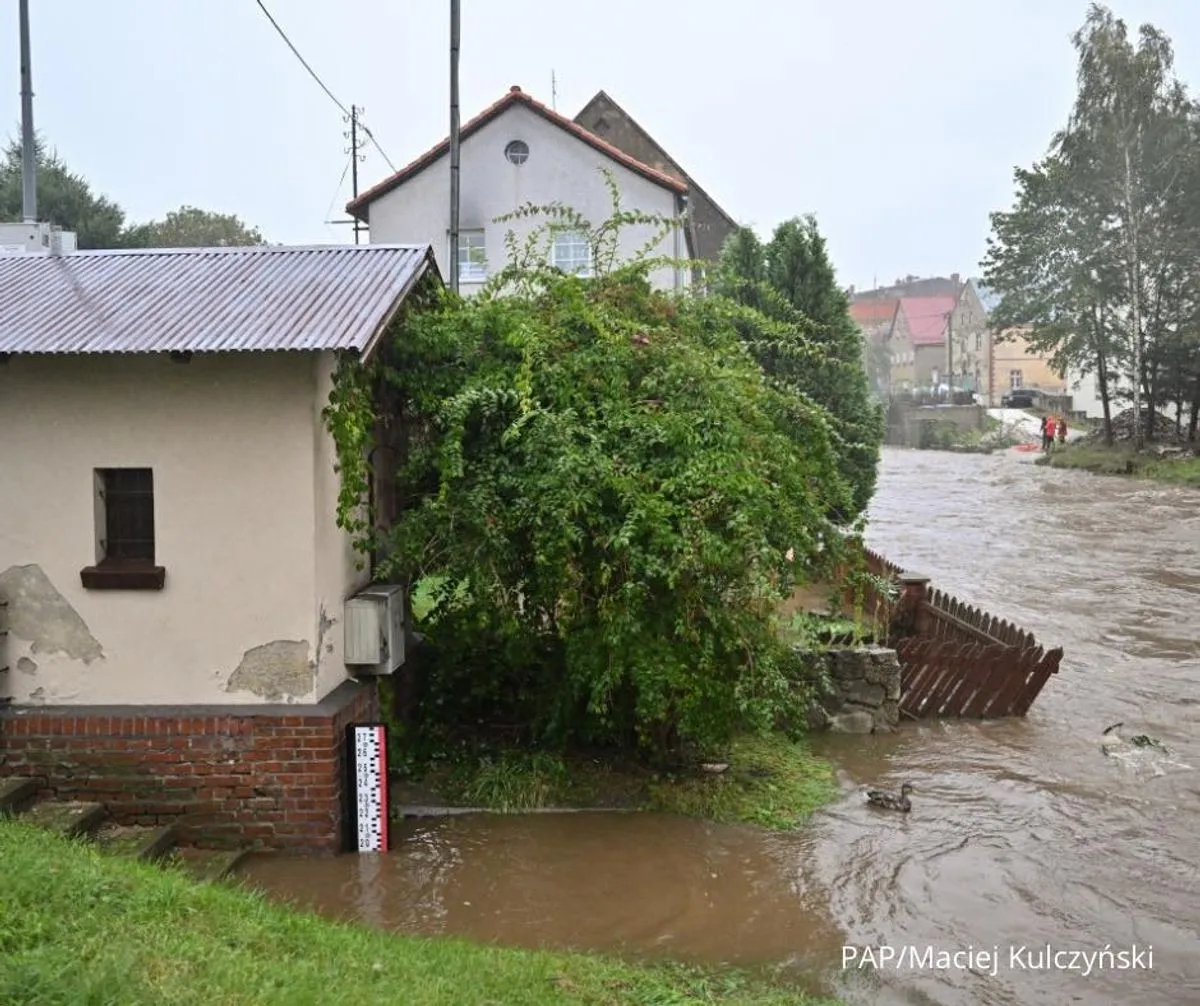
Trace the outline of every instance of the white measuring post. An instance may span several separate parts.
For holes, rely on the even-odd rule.
[[[347,729],[347,750],[351,791],[350,810],[350,848],[360,853],[388,851],[388,822],[387,727],[381,724],[352,724]]]

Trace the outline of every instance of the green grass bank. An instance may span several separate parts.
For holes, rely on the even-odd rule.
[[[708,759],[708,764],[726,766],[722,772],[707,771],[700,764],[670,772],[652,769],[618,752],[553,753],[479,742],[476,749],[450,753],[435,762],[412,765],[392,797],[393,804],[409,802],[478,807],[504,812],[519,812],[550,807],[640,810],[673,813],[724,823],[753,825],[780,830],[797,827],[814,811],[838,796],[832,764],[813,755],[806,744],[781,735],[737,737],[727,751]],[[412,607],[418,626],[433,609],[435,581],[426,579],[414,589]],[[406,752],[402,729],[394,729],[393,765],[404,765]],[[827,628],[845,633],[854,627],[845,620],[833,620]],[[390,695],[385,684],[384,703],[388,706]]]
[[[556,1003],[583,1006],[767,1006],[836,1004],[807,996],[798,989],[740,972],[709,973],[678,967],[640,967],[592,956],[495,948],[449,938],[431,939],[399,936],[336,922],[269,903],[257,895],[224,886],[200,885],[173,871],[121,859],[13,821],[0,821],[0,1002],[17,1006],[275,1006],[403,1003],[407,1006],[537,1006]]]
[[[1148,480],[1173,485],[1200,488],[1200,457],[1162,457],[1146,452],[1137,452],[1127,445],[1118,444],[1111,447],[1096,442],[1079,442],[1056,448],[1035,463],[1054,468],[1080,470],[1103,475],[1116,475]]]
[[[574,807],[630,809],[674,813],[723,823],[748,824],[779,830],[792,829],[839,794],[830,763],[813,755],[806,745],[780,735],[739,737],[726,754],[705,765],[668,773],[621,760],[583,755],[564,756],[511,749],[430,769],[419,778],[421,783],[449,805],[482,807],[507,813],[547,807]]]

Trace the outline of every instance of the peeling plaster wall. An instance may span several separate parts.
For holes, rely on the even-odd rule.
[[[313,478],[314,512],[316,516],[314,560],[315,564],[316,604],[313,616],[316,624],[312,637],[315,641],[314,660],[318,698],[327,694],[345,680],[343,620],[343,601],[369,582],[370,572],[363,556],[353,550],[351,536],[336,526],[336,518],[340,480],[336,470],[336,450],[320,414],[328,403],[336,367],[336,356],[331,353],[321,353],[316,360],[316,388],[313,442],[314,470]],[[361,559],[364,564],[360,571],[355,564]]]
[[[316,459],[323,434],[313,434],[321,405],[312,353],[246,353],[197,356],[185,366],[160,356],[14,357],[0,370],[0,593],[11,601],[8,689],[18,703],[256,703],[285,686],[297,692],[278,698],[313,701],[345,678],[339,652],[326,654],[317,689],[314,648],[322,603],[339,622],[326,639],[338,639],[345,553],[330,508],[319,516],[316,508],[336,496],[336,483],[318,477],[332,461]],[[163,591],[90,591],[82,589],[79,571],[95,559],[93,468],[149,466],[154,470],[157,562],[167,569]],[[333,558],[318,558],[317,538]]]

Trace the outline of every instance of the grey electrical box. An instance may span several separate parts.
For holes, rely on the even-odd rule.
[[[397,585],[376,585],[365,589],[345,602],[344,616],[344,662],[358,674],[389,675],[405,662],[404,589]]]

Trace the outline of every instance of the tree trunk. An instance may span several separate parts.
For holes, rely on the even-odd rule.
[[[1114,442],[1108,376],[1105,357],[1103,351],[1097,351],[1097,384],[1100,395],[1103,413],[1104,435],[1106,445],[1111,447]]]
[[[1158,401],[1157,392],[1157,381],[1150,378],[1148,374],[1155,372],[1147,367],[1147,375],[1142,384],[1144,408],[1148,411],[1149,425],[1143,428],[1143,435],[1147,441],[1153,441],[1155,437],[1155,431],[1156,425],[1153,419],[1157,411],[1156,406]]]
[[[1198,426],[1200,426],[1200,376],[1198,374],[1193,391],[1190,409],[1190,418],[1187,436],[1188,442],[1194,442],[1197,437]]]
[[[1108,380],[1107,361],[1103,348],[1105,344],[1105,322],[1103,304],[1094,306],[1094,324],[1096,364],[1096,378],[1101,400],[1104,426],[1104,437],[1106,445],[1111,447],[1114,441]]]
[[[1133,183],[1132,166],[1128,140],[1124,148],[1124,187],[1126,248],[1129,259],[1130,281],[1130,302],[1133,331],[1133,367],[1134,449],[1140,451],[1144,445],[1142,425],[1142,404],[1141,397],[1143,374],[1143,340],[1140,295],[1140,267],[1138,243],[1139,237],[1133,195]]]

